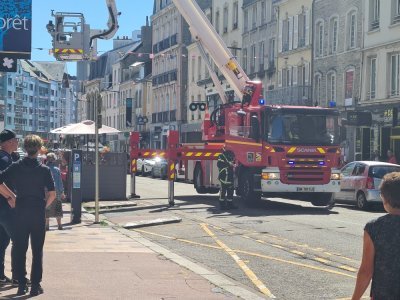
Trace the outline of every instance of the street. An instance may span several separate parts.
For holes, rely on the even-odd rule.
[[[123,224],[136,220],[172,216],[182,217],[182,222],[133,229],[148,239],[174,252],[210,269],[229,277],[234,281],[264,295],[266,298],[289,299],[347,299],[351,297],[361,256],[363,227],[368,220],[381,216],[385,211],[378,207],[371,211],[358,211],[352,206],[337,204],[331,211],[313,206],[306,202],[281,199],[265,199],[256,207],[248,208],[236,197],[237,210],[221,211],[217,208],[218,200],[217,195],[198,195],[192,185],[179,182],[175,184],[175,207],[169,208],[167,204],[167,181],[156,179],[137,177],[136,193],[142,197],[136,200],[137,206],[103,213],[112,223]]]

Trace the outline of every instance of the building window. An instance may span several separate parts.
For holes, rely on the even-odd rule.
[[[282,28],[282,52],[290,51],[289,50],[289,20],[287,17],[287,19],[283,21]]]
[[[393,96],[398,96],[400,95],[399,90],[400,92],[400,54],[398,53],[396,54],[391,56],[391,60],[390,81],[390,95]]]
[[[263,1],[261,3],[261,24],[267,23],[266,22],[266,3],[267,2]]]
[[[256,55],[256,46],[254,45],[252,45],[250,49],[251,53],[250,56],[251,54],[250,61],[250,73],[254,73],[255,71]]]
[[[307,28],[307,21],[308,23],[307,17],[305,12],[302,12],[302,13],[298,15],[298,47],[300,48],[306,46],[306,33],[308,29]]]
[[[322,20],[316,23],[316,50],[315,48],[316,57],[322,57],[323,55],[323,51],[324,33],[324,28]]]
[[[227,33],[228,31],[228,7],[224,7],[223,12],[223,33]]]
[[[369,29],[371,30],[375,30],[379,28],[380,24],[380,0],[370,0],[369,3],[369,12],[370,10],[369,18],[370,22],[369,23]]]
[[[201,76],[202,64],[202,60],[200,55],[198,58],[198,64],[197,68],[198,78],[199,82],[201,80]]]
[[[332,20],[331,18],[330,31],[330,53],[332,54],[337,52],[338,38],[338,18],[333,18]]]
[[[220,14],[218,10],[216,13],[215,22],[215,26],[214,26],[217,33],[219,34],[220,20]]]
[[[195,80],[195,57],[192,57],[192,61],[191,59],[192,64],[191,77],[191,81],[194,82]]]
[[[264,65],[265,49],[265,45],[264,41],[263,41],[259,43],[259,71],[263,71],[264,69]]]
[[[252,29],[255,29],[257,25],[257,3],[253,5],[252,12]]]
[[[239,11],[239,7],[238,2],[234,2],[233,5],[233,29],[237,29],[238,27],[238,21]]]
[[[315,96],[314,94],[316,104],[319,105],[321,104],[321,74],[317,74],[315,77],[315,91],[314,89],[315,94]]]
[[[392,23],[399,23],[400,21],[400,0],[392,0],[392,12],[393,10],[392,17]]]
[[[247,71],[247,48],[244,48],[243,51],[243,67],[244,71]]]
[[[368,98],[371,99],[375,99],[376,95],[376,70],[376,58],[370,58],[369,71],[369,87]]]
[[[275,59],[275,39],[271,39],[269,43],[269,56],[268,54],[269,65],[274,65]]]
[[[349,41],[348,45],[349,49],[352,49],[356,47],[356,29],[357,31],[356,24],[357,20],[356,18],[356,14],[355,12],[351,12],[349,15],[349,26],[348,30],[349,34],[348,41]]]
[[[328,80],[327,84],[328,88],[328,102],[336,102],[336,74],[332,72],[332,73],[329,74],[327,80]]]
[[[244,12],[244,23],[243,28],[244,32],[247,32],[248,30],[248,22],[249,20],[248,15],[248,11],[247,8]]]

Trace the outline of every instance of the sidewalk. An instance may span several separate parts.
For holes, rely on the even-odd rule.
[[[170,299],[236,299],[240,298],[254,299],[255,295],[238,286],[221,276],[203,268],[145,239],[138,233],[110,225],[105,222],[98,224],[93,224],[93,215],[83,212],[81,224],[73,225],[65,225],[62,231],[57,230],[55,219],[51,219],[51,226],[46,235],[44,255],[44,271],[42,285],[46,293],[34,298],[41,299]],[[7,286],[0,286],[0,299],[26,299],[30,296],[16,297],[17,288]],[[64,204],[64,214],[63,223],[70,222],[69,204]],[[7,275],[11,275],[10,270],[10,247],[8,247],[6,258]],[[27,265],[29,278],[30,260],[30,250],[29,248]]]

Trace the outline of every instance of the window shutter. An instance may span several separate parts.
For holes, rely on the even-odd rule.
[[[310,64],[309,63],[305,63],[304,68],[305,66],[305,76],[304,74],[305,78],[304,81],[307,86],[309,82],[310,66]]]
[[[278,87],[282,87],[282,70],[280,71],[278,71]]]
[[[305,13],[305,45],[308,46],[310,41],[309,42],[310,37],[309,26],[310,28],[309,24],[310,20],[310,14],[309,10],[306,10]]]
[[[281,53],[282,51],[282,46],[283,42],[282,37],[283,25],[283,21],[281,20],[279,24],[279,33],[278,48],[278,52]]]
[[[300,16],[296,15],[294,17],[294,25],[293,42],[293,49],[297,49],[298,45],[299,24],[299,17]]]
[[[295,66],[293,68],[293,76],[292,74],[293,81],[293,85],[297,85],[298,72],[298,68],[299,67]]]
[[[289,35],[289,50],[292,50],[293,48],[293,17],[289,17],[288,19]]]

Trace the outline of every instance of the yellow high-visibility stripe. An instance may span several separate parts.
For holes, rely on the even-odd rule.
[[[252,145],[255,146],[262,146],[262,144],[260,143],[244,142],[229,140],[227,140],[226,143],[229,144],[229,143],[234,144]]]

